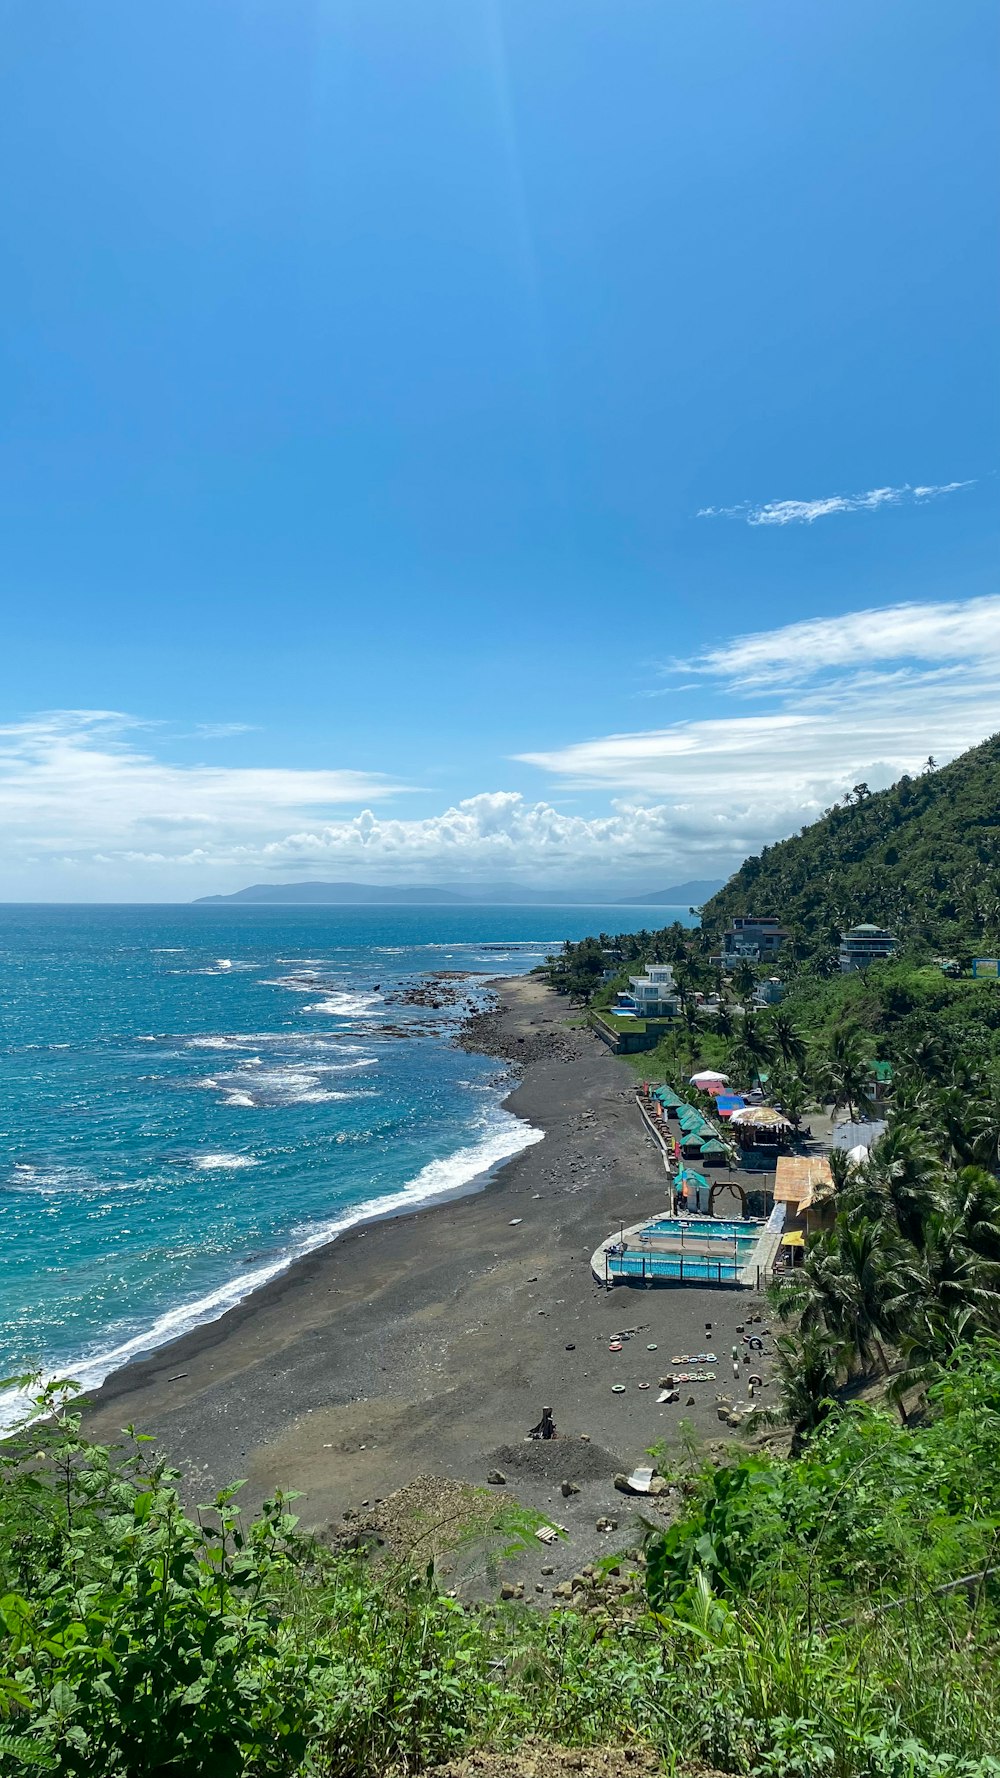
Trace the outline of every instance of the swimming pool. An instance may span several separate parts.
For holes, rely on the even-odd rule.
[[[702,1282],[722,1284],[736,1284],[740,1281],[742,1262],[721,1257],[717,1260],[680,1254],[658,1254],[630,1251],[623,1254],[609,1252],[606,1256],[606,1270],[608,1278],[630,1278],[650,1282],[658,1278],[678,1280],[684,1282]]]
[[[755,1222],[743,1222],[725,1221],[709,1218],[685,1219],[681,1218],[657,1217],[644,1225],[643,1232],[658,1236],[671,1237],[679,1241],[683,1239],[736,1242],[740,1246],[749,1249],[755,1245],[762,1231],[763,1224]]]

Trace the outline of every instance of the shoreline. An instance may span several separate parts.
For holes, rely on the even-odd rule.
[[[556,1516],[571,1529],[570,1564],[595,1543],[595,1519],[608,1511],[624,1526],[640,1505],[615,1492],[612,1478],[687,1419],[705,1440],[728,1440],[710,1385],[692,1392],[693,1406],[656,1406],[657,1377],[675,1352],[702,1349],[710,1321],[720,1359],[754,1300],[750,1293],[699,1287],[603,1290],[590,1275],[590,1255],[622,1218],[629,1224],[663,1206],[666,1182],[660,1157],[635,1105],[632,1070],[585,1029],[569,1023],[566,1002],[530,975],[496,982],[501,1005],[468,1021],[462,1044],[523,1066],[503,1105],[545,1136],[443,1200],[356,1226],[290,1266],[225,1313],[115,1372],[86,1400],[85,1431],[113,1443],[127,1422],[154,1434],[193,1502],[244,1476],[248,1508],[278,1489],[302,1491],[299,1511],[306,1527],[332,1536],[345,1517],[425,1474],[483,1485],[491,1468],[502,1471],[522,1505]],[[551,1445],[524,1442],[543,1405],[552,1405],[560,1437]],[[609,1335],[631,1326],[637,1335],[618,1356],[609,1352]],[[564,1500],[557,1487],[579,1478],[580,1495]]]
[[[425,1212],[451,1205],[488,1190],[504,1169],[514,1164],[528,1148],[544,1138],[546,1131],[522,1116],[511,1105],[521,1083],[515,1080],[497,1107],[512,1114],[525,1129],[532,1132],[531,1138],[510,1153],[488,1162],[462,1183],[407,1200],[415,1181],[386,1196],[386,1207],[380,1208],[374,1199],[355,1206],[356,1220],[348,1220],[311,1248],[274,1259],[275,1270],[234,1302],[165,1340],[139,1350],[81,1393],[80,1401],[95,1409],[115,1396],[119,1380],[126,1390],[134,1386],[138,1372],[154,1368],[171,1354],[178,1358],[204,1343],[210,1343],[210,1329],[231,1319],[233,1326],[286,1280],[291,1282],[291,1274],[321,1261],[331,1248],[384,1222],[414,1218]],[[517,1067],[527,1059],[513,1054],[500,1043],[493,1047],[492,1030],[503,1014],[502,991],[522,977],[498,978],[491,989],[496,1005],[466,1016],[455,1042],[471,1053],[493,1057]],[[464,1150],[460,1148],[442,1159],[445,1164],[454,1161]],[[235,1277],[229,1286],[219,1286],[219,1294],[239,1284]]]

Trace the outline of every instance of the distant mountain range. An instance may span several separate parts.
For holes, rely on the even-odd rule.
[[[632,896],[616,901],[614,905],[640,905],[699,906],[723,887],[725,879],[690,880],[663,890]]]
[[[320,905],[436,905],[448,904],[481,905],[637,905],[686,907],[699,904],[721,887],[721,880],[688,882],[642,896],[632,896],[606,903],[599,897],[585,897],[528,889],[512,884],[486,884],[473,890],[431,885],[379,885],[345,882],[308,882],[277,884],[256,884],[227,895],[214,895],[197,898],[197,904]]]

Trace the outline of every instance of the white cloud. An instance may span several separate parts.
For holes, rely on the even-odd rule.
[[[811,524],[821,517],[856,511],[873,511],[882,507],[924,503],[941,496],[974,485],[974,481],[968,480],[936,485],[881,487],[857,494],[828,496],[804,500],[786,499],[757,504],[748,501],[725,507],[706,507],[698,510],[697,517],[743,517],[750,526],[783,526],[794,523]]]
[[[1000,658],[1000,595],[989,595],[964,601],[932,603],[906,603],[848,613],[841,617],[806,620],[771,631],[743,635],[701,656],[700,671],[741,685],[768,684],[812,678],[840,667],[860,671],[870,664],[894,662],[948,663],[965,662],[976,676],[985,668],[992,684]]]
[[[378,808],[401,787],[365,772],[181,766],[160,759],[161,731],[110,712],[68,712],[0,729],[0,860],[6,871],[0,894],[59,899],[90,895],[189,896],[253,881],[338,876],[356,880],[479,882],[506,879],[588,893],[593,882],[629,887],[727,871],[752,851],[799,828],[862,779],[876,789],[920,768],[930,753],[943,762],[1000,727],[1000,594],[970,600],[901,605],[803,621],[727,641],[695,661],[698,685],[715,708],[649,730],[604,735],[518,756],[562,788],[532,797],[511,789],[480,792],[421,817]]]
[[[656,798],[678,846],[717,847],[720,859],[740,845],[752,851],[813,819],[857,781],[881,788],[907,771],[918,771],[930,753],[942,763],[1000,728],[1000,596],[958,602],[903,605],[799,623],[733,640],[701,657],[700,673],[728,697],[769,694],[773,707],[765,713],[684,720],[650,731],[602,736],[557,749],[520,756],[572,787]]]
[[[173,834],[179,839],[216,831],[231,837],[259,835],[262,843],[275,829],[312,811],[371,801],[392,793],[397,787],[375,774],[339,770],[317,771],[170,764],[139,748],[128,737],[141,729],[148,735],[155,727],[114,711],[69,711],[46,714],[26,722],[0,727],[0,828],[8,858],[90,858],[133,849],[141,850],[153,835]]]
[[[349,869],[350,876],[384,878],[389,867],[404,867],[407,875],[452,880],[519,876],[569,882],[576,871],[612,876],[620,869],[663,866],[672,811],[615,801],[609,815],[589,817],[564,812],[546,801],[532,802],[513,790],[474,794],[435,816],[411,819],[380,818],[367,810],[350,820],[294,834],[265,848],[268,866],[323,865]]]

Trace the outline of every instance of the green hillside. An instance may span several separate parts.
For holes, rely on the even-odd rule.
[[[778,915],[790,933],[799,957],[818,961],[833,954],[840,928],[864,921],[886,925],[916,953],[957,955],[1000,945],[1000,735],[995,735],[946,766],[903,778],[888,790],[872,793],[863,785],[801,833],[751,856],[703,909],[702,928],[714,942],[735,914],[751,912]]]

